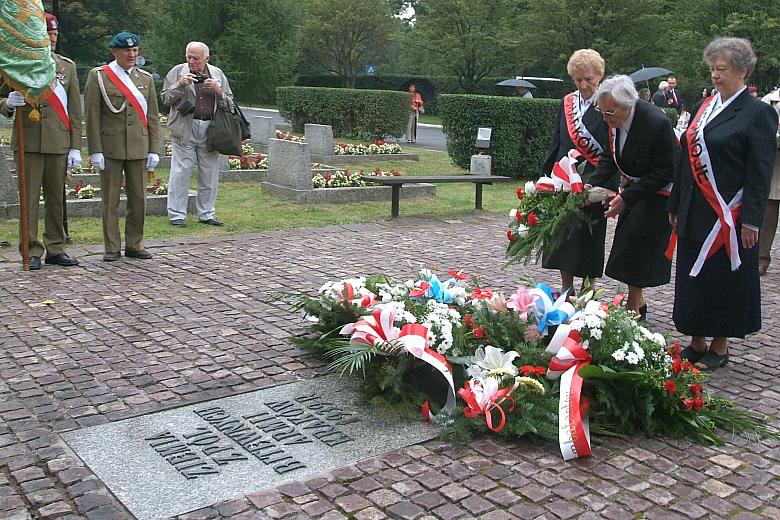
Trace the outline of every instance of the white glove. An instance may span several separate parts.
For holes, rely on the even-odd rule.
[[[23,92],[18,91],[14,91],[9,94],[7,100],[7,106],[9,110],[24,106],[26,103]]]
[[[90,156],[91,163],[95,166],[101,171],[105,170],[105,159],[103,153],[95,153]]]
[[[155,168],[158,164],[160,160],[159,155],[155,153],[149,153],[147,157],[146,168],[150,171],[154,170]]]
[[[81,164],[81,154],[80,150],[74,149],[70,149],[68,154],[67,161],[67,172],[71,172],[74,168],[80,168]]]

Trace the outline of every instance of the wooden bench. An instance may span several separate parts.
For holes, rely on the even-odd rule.
[[[365,181],[375,183],[387,186],[391,186],[392,190],[391,209],[391,217],[396,219],[399,215],[400,189],[405,184],[414,184],[427,183],[431,184],[448,183],[475,183],[475,209],[482,210],[482,187],[486,184],[490,185],[495,182],[507,182],[513,179],[509,177],[486,175],[453,175],[451,176],[360,176]]]

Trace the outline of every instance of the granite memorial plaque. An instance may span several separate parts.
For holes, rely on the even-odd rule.
[[[378,420],[368,407],[359,405],[357,380],[329,376],[279,386],[65,433],[63,437],[76,453],[134,515],[141,520],[166,518],[337,468],[395,449],[434,438],[437,430],[421,421],[406,423]]]

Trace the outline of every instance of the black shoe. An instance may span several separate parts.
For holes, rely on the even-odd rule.
[[[141,259],[150,259],[154,256],[146,250],[144,249],[139,251],[135,251],[125,250],[125,256],[130,258]]]
[[[103,261],[106,262],[111,262],[119,260],[121,256],[120,252],[108,252],[103,255]]]
[[[185,220],[181,219],[173,219],[175,220],[171,220],[171,225],[179,227],[186,227],[186,223]]]
[[[203,220],[199,220],[199,223],[208,225],[217,226],[224,226],[224,222],[211,218],[213,219]]]
[[[693,364],[697,363],[707,352],[707,350],[699,351],[695,349],[691,344],[683,349],[680,353],[680,357],[684,360],[686,360]]]
[[[41,260],[40,256],[31,256],[29,259],[29,270],[40,270],[41,268]]]
[[[711,349],[703,355],[697,363],[698,367],[703,371],[708,372],[713,372],[719,368],[725,367],[729,360],[729,351],[722,355],[718,354]]]
[[[63,266],[67,267],[71,266],[75,266],[79,264],[78,260],[71,257],[65,253],[54,255],[47,255],[45,259],[45,264],[51,264]]]
[[[639,308],[638,312],[640,317],[639,321],[644,322],[646,322],[647,316],[647,304],[644,304],[643,306]]]

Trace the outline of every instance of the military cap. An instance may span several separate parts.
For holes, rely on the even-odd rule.
[[[49,13],[45,13],[45,19],[47,28],[47,32],[58,30],[59,26],[57,18],[53,15]]]
[[[138,47],[140,43],[140,38],[138,35],[125,31],[123,31],[115,35],[112,39],[109,45],[110,48],[125,48]]]

